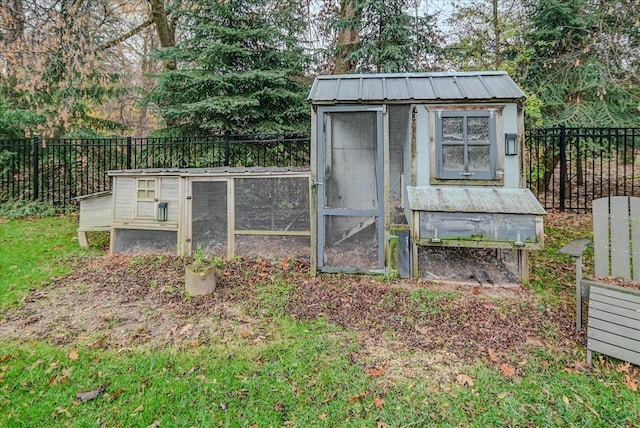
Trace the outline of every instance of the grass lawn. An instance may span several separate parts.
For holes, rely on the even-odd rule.
[[[146,289],[166,300],[164,307],[148,303],[147,314],[150,324],[181,318],[184,322],[171,338],[205,321],[205,333],[187,340],[142,340],[154,331],[139,331],[131,341],[106,346],[104,332],[79,333],[76,337],[56,336],[19,339],[2,329],[9,324],[45,314],[17,311],[31,290],[40,289],[49,293],[43,300],[65,290],[65,280],[51,280],[70,273],[72,267],[93,264],[103,255],[78,250],[75,238],[76,217],[68,216],[32,220],[13,220],[0,223],[0,291],[2,295],[0,326],[0,426],[131,426],[136,427],[209,426],[268,427],[347,426],[400,427],[429,426],[640,426],[640,394],[637,390],[638,368],[610,358],[596,358],[593,367],[586,367],[584,347],[540,333],[546,343],[504,350],[505,363],[493,361],[491,352],[461,360],[452,355],[433,365],[422,362],[438,350],[421,350],[417,347],[391,348],[391,354],[365,355],[362,330],[333,322],[326,316],[298,319],[287,306],[306,278],[289,274],[285,263],[279,273],[246,272],[252,296],[225,302],[234,312],[214,311],[206,300],[188,299],[175,290],[171,301],[155,278],[136,285],[128,278],[151,262],[163,267],[161,259],[135,258],[115,261],[124,265],[113,276],[124,278],[123,290]],[[552,304],[554,309],[571,311],[571,260],[557,256],[557,250],[570,233],[558,225],[549,228],[545,250],[532,257],[532,287],[538,291],[538,308],[543,315]],[[446,320],[447,306],[459,304],[459,294],[417,289],[384,294],[380,304],[393,309],[405,307],[426,318]],[[72,278],[79,306],[91,289],[90,268]],[[402,339],[391,327],[377,326],[380,343],[396,343]],[[127,327],[126,311],[104,322],[115,333]],[[53,312],[77,310],[53,307],[49,319],[52,332],[66,315]],[[183,301],[199,311],[180,315],[178,303]],[[349,289],[350,276],[333,278]],[[512,304],[507,301],[496,301],[497,310]],[[586,232],[572,225],[571,234]],[[376,287],[386,280],[376,279]]]

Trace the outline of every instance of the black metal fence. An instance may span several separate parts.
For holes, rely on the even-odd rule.
[[[280,134],[234,135],[228,133],[220,136],[180,138],[120,138],[98,139],[43,139],[37,138],[14,140],[0,140],[0,202],[12,199],[38,200],[64,206],[73,203],[73,197],[111,189],[106,171],[112,170],[154,168],[199,168],[227,166],[309,166],[310,143],[308,134]]]
[[[526,132],[525,141],[526,150],[525,157],[527,185],[546,209],[580,212],[588,212],[591,208],[591,201],[596,198],[615,195],[640,196],[640,165],[638,159],[640,144],[640,128],[574,128],[561,126],[552,128],[533,129]]]
[[[229,166],[307,166],[310,162],[310,140],[308,134],[227,135],[180,138],[52,139],[0,140],[0,202],[12,199],[38,200],[64,206],[73,203],[73,197],[108,190],[110,185],[106,172],[110,170],[153,168],[187,168]],[[590,211],[592,199],[610,195],[640,195],[640,128],[581,128],[556,127],[526,130],[524,159],[526,183],[547,210]]]

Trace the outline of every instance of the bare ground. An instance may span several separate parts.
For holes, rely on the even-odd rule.
[[[452,377],[462,365],[484,359],[495,365],[520,362],[533,347],[562,352],[575,349],[585,339],[574,332],[573,308],[561,304],[545,305],[530,291],[517,286],[440,283],[419,279],[403,280],[361,275],[310,275],[308,264],[297,260],[242,260],[225,263],[220,269],[216,291],[208,296],[187,298],[184,292],[184,259],[166,256],[135,257],[118,255],[85,259],[72,274],[54,281],[51,285],[30,294],[22,307],[8,311],[0,321],[0,340],[40,340],[61,346],[124,350],[137,346],[197,346],[211,342],[221,343],[239,337],[258,343],[270,341],[266,328],[270,319],[264,293],[281,291],[281,285],[272,285],[284,278],[293,286],[282,309],[294,319],[302,321],[321,318],[356,333],[338,333],[345,340],[356,340],[362,346],[350,356],[353,361],[369,366],[382,367],[403,376]]]

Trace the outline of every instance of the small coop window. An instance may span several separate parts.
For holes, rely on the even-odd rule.
[[[496,115],[494,111],[488,110],[486,111],[439,111],[436,115],[437,171],[437,178],[444,179],[483,180],[495,180],[497,146],[496,137]]]
[[[138,201],[154,201],[156,194],[156,179],[137,179],[137,197]]]

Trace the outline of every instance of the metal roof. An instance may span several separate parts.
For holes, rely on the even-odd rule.
[[[521,99],[526,96],[506,72],[499,71],[495,72],[483,71],[485,72],[450,72],[383,74],[367,74],[321,75],[316,77],[307,99],[315,103],[327,104],[336,103],[377,102],[386,101],[397,102],[410,100],[430,102],[465,101],[484,100],[482,101],[515,100]]]
[[[133,175],[167,175],[180,176],[203,175],[228,175],[261,174],[275,174],[298,173],[308,173],[310,169],[306,166],[300,167],[277,167],[221,167],[199,168],[155,168],[135,169],[113,170],[107,171],[108,176]]]
[[[408,199],[411,210],[418,211],[441,212],[459,212],[543,215],[547,213],[529,189],[523,188],[499,188],[477,187],[414,187],[408,186]]]

